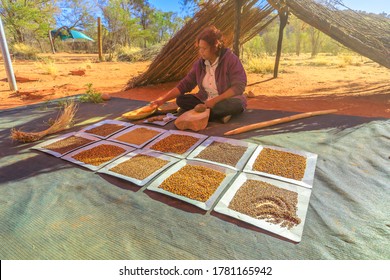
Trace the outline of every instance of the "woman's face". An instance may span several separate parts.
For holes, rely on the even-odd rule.
[[[205,41],[201,39],[202,40],[199,40],[198,46],[199,54],[203,59],[208,60],[213,62],[217,57],[216,53],[213,50],[209,44]]]

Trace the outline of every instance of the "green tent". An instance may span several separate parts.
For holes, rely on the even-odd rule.
[[[63,29],[59,29],[51,30],[51,35],[53,39],[57,37],[58,37],[63,41],[69,39],[83,39],[87,40],[94,41],[94,40],[81,32],[72,29],[68,29],[64,28]]]

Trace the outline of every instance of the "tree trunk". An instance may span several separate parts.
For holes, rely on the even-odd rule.
[[[239,45],[240,41],[240,37],[241,21],[241,16],[242,0],[236,0],[235,3],[235,18],[234,33],[233,52],[238,56],[236,57],[240,57]]]
[[[286,7],[284,7],[280,9],[279,13],[280,23],[279,32],[279,36],[277,46],[277,50],[275,63],[274,70],[274,78],[277,78],[281,54],[282,49],[282,45],[284,29],[287,23],[288,17],[288,8]]]

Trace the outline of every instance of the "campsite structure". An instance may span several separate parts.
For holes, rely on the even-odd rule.
[[[312,0],[222,0],[207,2],[203,7],[165,46],[151,64],[147,71],[129,81],[125,89],[151,84],[155,84],[178,80],[184,76],[198,56],[194,43],[195,37],[204,26],[213,24],[225,34],[225,42],[227,46],[233,46],[237,55],[238,51],[238,45],[243,44],[261,32],[274,20],[279,17],[281,25],[279,31],[279,40],[275,66],[274,77],[277,76],[278,63],[280,58],[284,27],[287,22],[288,14],[291,13],[308,24],[316,28],[357,53],[369,58],[383,66],[390,68],[390,39],[389,35],[390,25],[390,19],[367,14],[361,14],[349,9],[339,10],[334,4],[325,6]]]

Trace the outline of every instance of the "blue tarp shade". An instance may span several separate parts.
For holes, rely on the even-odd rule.
[[[70,30],[62,29],[57,35],[57,31],[59,30],[52,30],[51,33],[52,37],[58,36],[62,41],[69,39],[83,39],[87,40],[94,41],[94,40],[81,32],[74,30]]]
[[[229,137],[263,145],[276,146],[319,154],[313,187],[301,242],[297,244],[285,240],[265,231],[213,211],[206,212],[184,202],[139,187],[129,182],[107,175],[99,175],[51,155],[28,149],[39,143],[16,143],[9,136],[12,128],[29,128],[35,131],[47,129],[45,121],[58,115],[58,103],[40,104],[0,112],[0,259],[78,259],[115,259],[156,260],[160,259],[257,260],[317,259],[344,260],[390,260],[390,181],[390,119],[376,119],[342,115],[323,115]],[[90,103],[80,103],[74,127],[43,139],[42,142],[66,133],[79,131],[87,124],[103,118],[114,119],[125,112],[147,105],[142,101],[113,98],[103,106]],[[212,121],[201,134],[212,136],[222,136],[224,132],[255,122],[290,116],[295,112],[252,109],[234,118],[226,125]],[[164,129],[176,129],[172,121]]]

